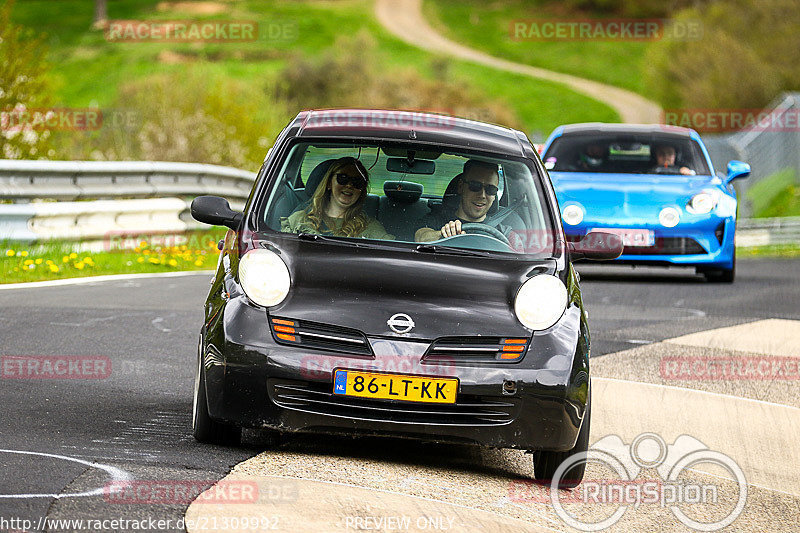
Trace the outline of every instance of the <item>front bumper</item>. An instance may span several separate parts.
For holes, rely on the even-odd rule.
[[[655,238],[655,245],[651,247],[638,247],[626,246],[621,256],[614,261],[619,263],[632,264],[654,264],[696,267],[700,269],[733,269],[735,249],[735,217],[722,218],[712,215],[689,217],[671,229],[656,223],[634,223],[611,220],[601,220],[583,221],[580,225],[574,226],[565,225],[564,229],[569,241],[578,241],[592,229],[641,229],[653,231]]]
[[[277,344],[270,333],[265,310],[255,307],[243,296],[233,297],[205,328],[202,352],[204,360],[209,414],[215,420],[246,427],[270,428],[288,432],[310,432],[396,436],[442,442],[457,442],[531,450],[566,450],[574,447],[583,419],[588,388],[588,334],[578,306],[572,305],[558,323],[547,331],[534,333],[527,355],[519,363],[471,364],[460,361],[426,364],[419,359],[428,344],[404,342],[400,339],[370,338],[373,349],[379,341],[396,352],[385,356],[385,349],[370,356],[315,351]],[[447,405],[373,400],[332,395],[334,368],[347,368],[365,371],[459,378],[457,403]],[[514,382],[514,394],[503,390],[506,382]]]

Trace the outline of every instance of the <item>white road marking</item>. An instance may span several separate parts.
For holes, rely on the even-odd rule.
[[[117,491],[129,485],[133,478],[133,476],[124,470],[110,466],[61,455],[38,452],[18,450],[0,449],[0,453],[4,453],[26,455],[45,457],[68,461],[84,465],[85,466],[102,470],[109,474],[110,478],[109,483],[113,482],[114,491]],[[101,495],[105,494],[107,490],[106,485],[89,491],[75,493],[49,494],[22,494],[4,495],[0,494],[0,499],[54,498],[59,499],[73,497],[87,497]]]
[[[208,270],[203,270],[199,271],[190,271],[155,273],[129,274],[94,276],[33,282],[6,284],[0,284],[0,290],[10,290],[74,285],[113,281],[167,277],[179,277],[197,275],[204,275],[208,276],[213,275],[214,271]]]

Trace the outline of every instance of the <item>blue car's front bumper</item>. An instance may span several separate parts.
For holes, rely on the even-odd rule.
[[[651,230],[654,234],[656,243],[652,246],[625,246],[623,253],[616,261],[621,263],[636,264],[654,264],[698,267],[700,269],[732,269],[734,261],[735,217],[722,218],[713,213],[705,215],[689,215],[685,213],[678,225],[672,228],[666,228],[657,222],[641,221],[627,221],[623,224],[618,220],[596,218],[592,220],[584,220],[581,224],[572,226],[564,224],[564,228],[569,240],[578,240],[591,230],[614,229]]]

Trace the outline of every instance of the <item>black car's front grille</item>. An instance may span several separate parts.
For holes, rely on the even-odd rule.
[[[268,387],[272,400],[279,406],[311,413],[357,419],[390,422],[449,425],[474,425],[487,426],[508,424],[516,418],[520,400],[513,398],[499,398],[468,395],[459,395],[456,404],[433,404],[366,399],[332,394],[332,384],[279,380],[269,380]]]
[[[372,351],[365,335],[357,330],[300,320],[295,320],[276,317],[270,317],[271,330],[276,341],[281,344],[294,345],[330,351],[345,352],[351,354],[371,355]]]
[[[657,237],[655,240],[655,245],[651,247],[646,247],[624,246],[623,255],[684,255],[705,254],[709,253],[696,240],[686,237]]]
[[[465,361],[478,362],[517,361],[523,357],[527,349],[528,338],[476,337],[447,337],[435,340],[423,357],[423,361],[431,361],[458,362]]]

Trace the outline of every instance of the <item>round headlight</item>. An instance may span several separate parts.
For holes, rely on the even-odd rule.
[[[246,253],[239,262],[239,279],[245,293],[254,303],[266,307],[274,306],[283,301],[288,294],[291,283],[289,271],[286,265],[277,254],[269,250],[257,249]]]
[[[687,205],[687,211],[694,214],[705,214],[710,212],[715,207],[716,203],[714,196],[706,192],[702,192],[697,194],[691,199]]]
[[[676,208],[672,207],[664,207],[659,214],[659,222],[665,227],[669,228],[674,227],[678,224],[680,217],[680,213]]]
[[[574,204],[570,204],[565,207],[563,211],[562,218],[565,223],[569,225],[577,225],[581,223],[584,217],[584,212],[581,206]]]
[[[520,322],[525,326],[533,330],[544,330],[555,324],[561,317],[566,309],[568,297],[566,288],[559,278],[551,275],[537,275],[522,284],[515,299],[515,312]]]

